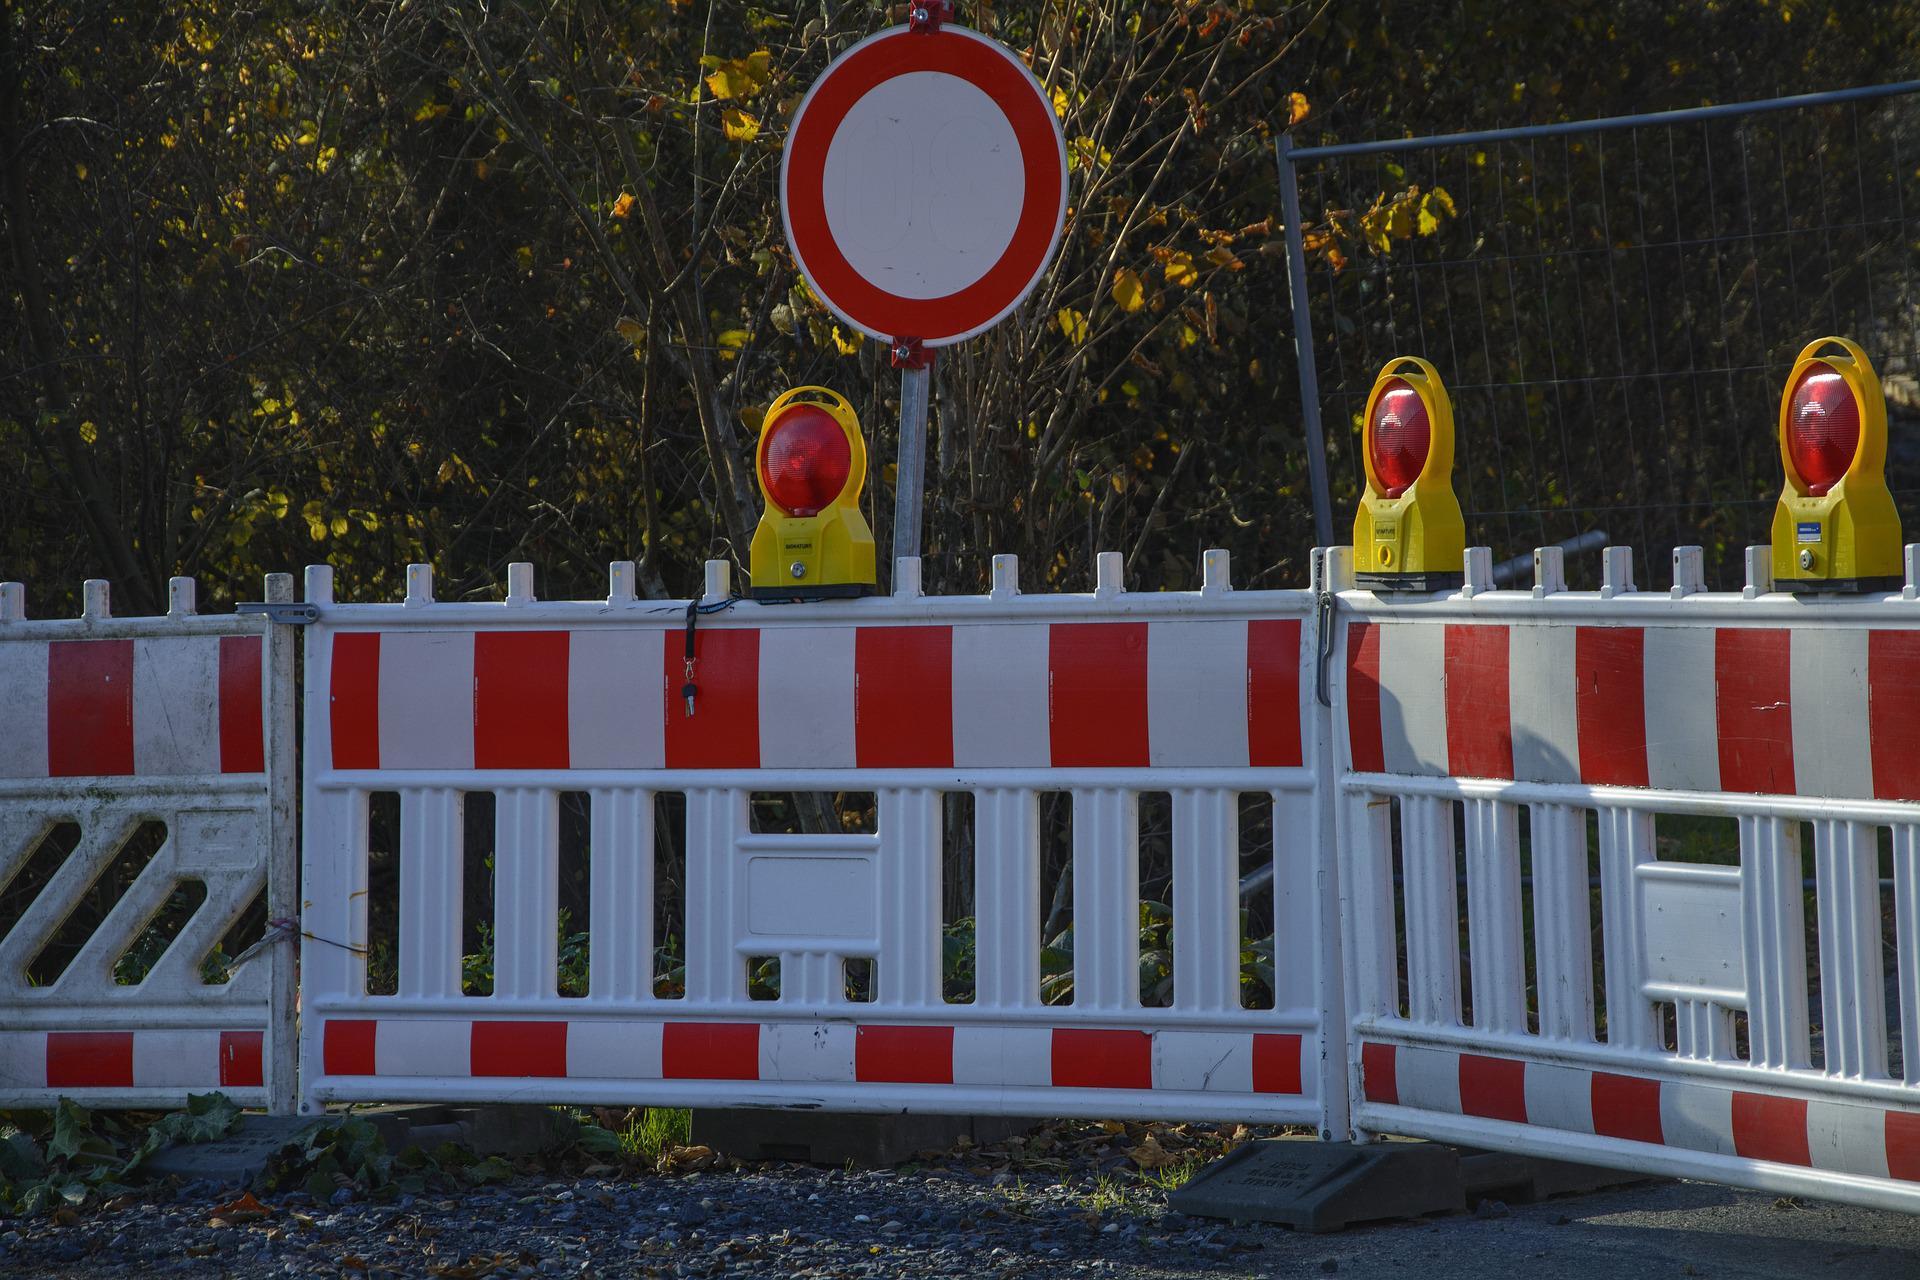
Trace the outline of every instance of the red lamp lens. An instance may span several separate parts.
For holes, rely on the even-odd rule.
[[[1398,497],[1417,479],[1428,457],[1431,435],[1427,408],[1419,393],[1401,378],[1389,379],[1375,403],[1370,432],[1371,456],[1375,473],[1387,490],[1387,497]]]
[[[852,469],[852,450],[847,443],[847,434],[826,410],[810,405],[792,405],[783,410],[766,433],[766,447],[760,450],[760,482],[776,506],[794,516],[813,516],[840,494]]]
[[[844,488],[851,469],[851,450],[843,429],[832,415],[814,405],[798,404],[786,408],[769,429],[760,462],[761,479],[768,496],[778,506],[793,516],[813,516],[834,500]]]
[[[1844,476],[1858,449],[1860,434],[1860,408],[1849,384],[1831,365],[1817,361],[1810,364],[1793,389],[1789,406],[1788,453],[1793,466],[1813,496],[1823,496]]]

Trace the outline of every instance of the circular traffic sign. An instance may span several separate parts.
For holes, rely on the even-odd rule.
[[[831,63],[802,99],[788,133],[781,170],[782,215],[790,247],[813,292],[841,319],[870,336],[887,341],[917,339],[927,346],[947,345],[985,331],[1023,301],[1054,256],[1064,222],[1067,170],[1063,135],[1045,92],[1016,54],[975,31],[945,24],[934,31],[894,27],[858,43]]]

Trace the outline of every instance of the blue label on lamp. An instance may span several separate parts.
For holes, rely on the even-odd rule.
[[[1820,543],[1822,527],[1820,522],[1797,522],[1797,542],[1802,543]]]

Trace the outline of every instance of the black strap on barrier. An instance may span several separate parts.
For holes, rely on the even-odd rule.
[[[683,684],[680,691],[684,700],[685,714],[689,719],[695,715],[698,689],[695,677],[697,656],[696,643],[697,622],[700,615],[720,612],[732,607],[741,597],[729,594],[725,599],[704,605],[691,599],[685,610]]]

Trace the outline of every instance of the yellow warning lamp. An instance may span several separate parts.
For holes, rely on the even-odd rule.
[[[767,503],[750,550],[751,596],[760,599],[799,599],[854,596],[873,593],[876,581],[874,537],[857,504],[866,478],[866,452],[857,417],[848,401],[828,388],[809,386],[789,390],[770,406],[763,420],[756,458],[757,477]]]
[[[1827,337],[1808,344],[1796,360],[1781,402],[1778,431],[1786,482],[1772,524],[1772,564],[1775,589],[1788,592],[1857,592],[1899,589],[1903,582],[1900,520],[1885,480],[1887,418],[1880,380],[1861,347],[1846,338]]]
[[[1450,481],[1455,451],[1452,406],[1438,373],[1428,361],[1414,357],[1397,357],[1384,365],[1368,397],[1364,420],[1363,455],[1367,484],[1354,524],[1355,580],[1361,588],[1391,591],[1428,592],[1460,587],[1464,581],[1464,520]]]

